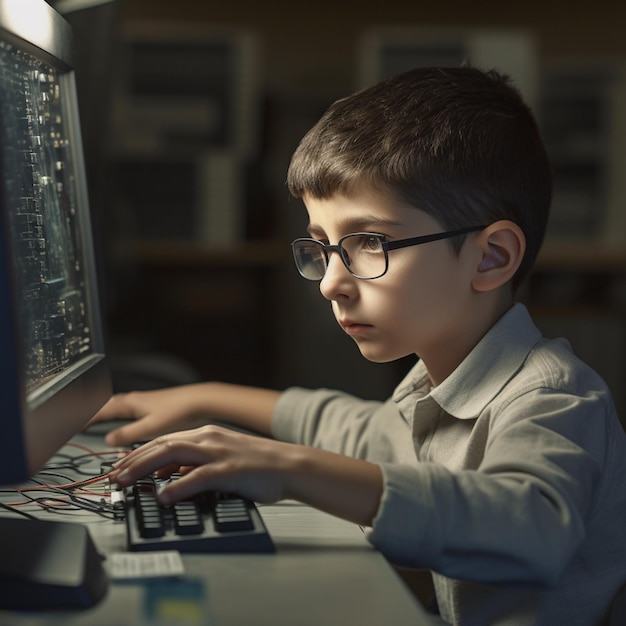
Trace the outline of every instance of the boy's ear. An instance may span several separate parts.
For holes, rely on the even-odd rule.
[[[522,261],[526,246],[526,239],[520,227],[512,221],[506,220],[500,220],[490,225],[475,238],[475,243],[480,249],[482,256],[474,274],[472,285],[475,290],[480,292],[491,291],[509,282],[513,277]]]

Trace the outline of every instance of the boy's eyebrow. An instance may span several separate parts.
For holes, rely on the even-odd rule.
[[[394,227],[401,226],[401,222],[373,215],[366,215],[358,218],[351,218],[339,221],[339,226],[341,230],[347,233],[352,232],[366,231],[379,228]],[[306,229],[309,234],[316,233],[325,233],[324,229],[320,226],[311,222]]]

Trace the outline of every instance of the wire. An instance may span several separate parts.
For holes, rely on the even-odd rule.
[[[20,510],[4,503],[0,501],[0,508],[7,510],[13,513],[16,513],[28,519],[35,520],[39,519],[37,517],[26,512]]]
[[[69,469],[78,474],[87,474],[87,472],[83,471],[82,466],[89,465],[95,460],[101,461],[101,467],[105,465],[112,466],[114,462],[120,459],[126,452],[120,449],[100,451],[96,451],[84,445],[73,442],[69,442],[66,447],[74,448],[83,452],[83,454],[73,456],[66,453],[60,452],[54,455],[49,463],[44,467],[42,471],[52,471],[65,469]],[[94,475],[90,471],[88,475]],[[61,459],[57,461],[54,459]]]
[[[88,511],[109,518],[115,517],[114,509],[107,500],[110,496],[110,492],[99,492],[83,489],[84,486],[107,479],[107,474],[82,481],[74,481],[61,485],[38,484],[33,486],[18,488],[14,492],[22,495],[27,499],[23,501],[10,503],[9,507],[18,507],[30,504],[35,504],[44,509],[58,513],[64,513],[79,510]],[[95,502],[85,496],[90,495],[100,497],[99,501]],[[36,492],[49,492],[54,495],[47,494],[38,496],[30,495]]]
[[[0,495],[21,495],[23,499],[19,501],[0,502],[0,507],[28,518],[38,519],[33,515],[19,508],[33,504],[43,510],[52,511],[56,514],[71,514],[81,510],[111,519],[118,519],[119,513],[118,506],[111,505],[111,486],[108,479],[110,467],[125,453],[121,450],[95,451],[86,446],[70,441],[63,450],[57,453],[26,485],[0,490]],[[93,466],[94,459],[100,461],[101,473],[94,476],[91,470],[85,478],[75,479],[76,474],[86,476],[85,465]],[[81,452],[74,455],[66,451],[69,447]],[[62,470],[68,470],[67,474]]]

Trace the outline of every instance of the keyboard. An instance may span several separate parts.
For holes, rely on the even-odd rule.
[[[254,502],[236,495],[214,492],[205,492],[170,506],[161,505],[157,499],[159,481],[150,476],[138,481],[126,490],[125,499],[127,538],[129,551],[174,550],[187,553],[270,553],[275,551],[274,545]],[[173,475],[169,480],[176,480],[180,475]]]

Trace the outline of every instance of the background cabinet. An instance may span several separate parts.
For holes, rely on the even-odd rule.
[[[622,34],[626,5],[530,1],[515,6],[486,0],[471,3],[385,3],[325,2],[287,7],[244,0],[234,3],[156,0],[119,0],[67,15],[76,25],[78,56],[86,65],[78,76],[92,200],[100,233],[108,292],[106,298],[112,349],[121,356],[134,350],[163,351],[191,362],[201,375],[282,387],[290,384],[338,386],[368,397],[384,397],[409,363],[387,366],[366,363],[339,328],[315,286],[299,279],[289,257],[289,241],[305,232],[306,218],[297,201],[289,200],[284,181],[289,159],[299,140],[331,102],[365,83],[364,60],[385,31],[403,32],[403,47],[392,51],[391,64],[413,47],[416,54],[481,55],[515,41],[522,46],[507,62],[521,64],[525,95],[534,103],[557,174],[554,217],[538,267],[521,294],[548,335],[566,334],[578,352],[611,383],[624,415],[624,251],[626,247],[626,105],[623,72],[626,42]],[[115,11],[117,20],[103,19],[103,11]],[[516,38],[496,35],[516,32]]]

